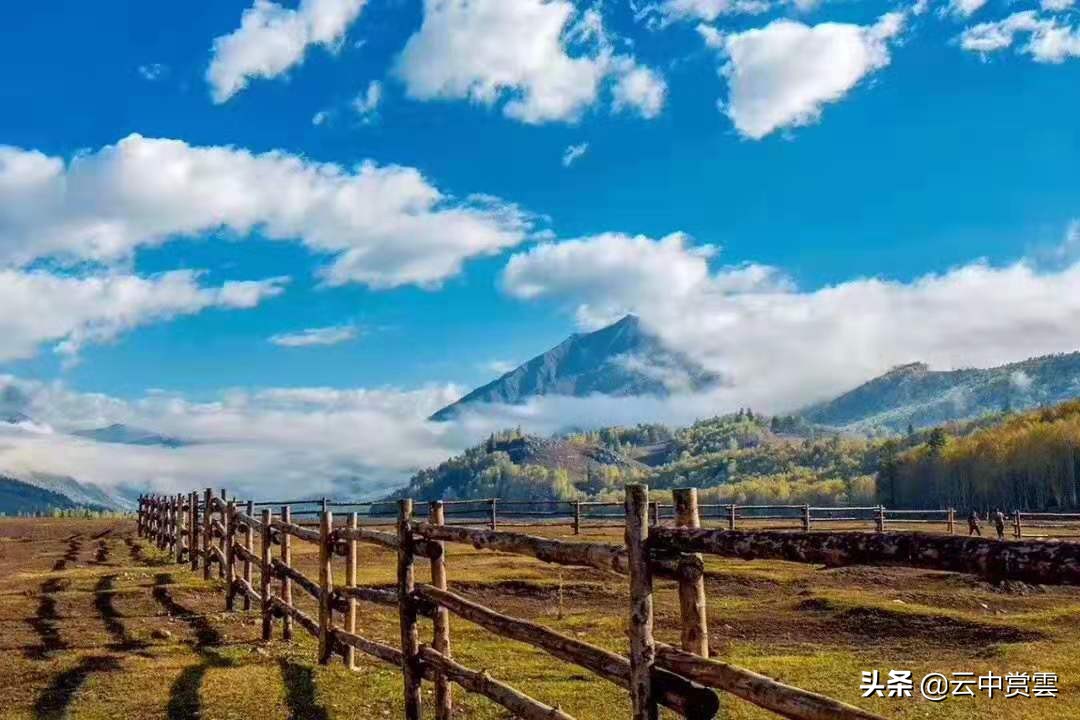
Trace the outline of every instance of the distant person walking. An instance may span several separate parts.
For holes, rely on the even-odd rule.
[[[973,509],[969,515],[968,519],[969,529],[969,536],[973,535],[977,535],[981,537],[981,532],[979,523],[980,519],[977,511]]]
[[[997,534],[999,540],[1005,540],[1005,534],[1004,534],[1006,519],[1004,514],[999,508],[994,511],[992,518]]]

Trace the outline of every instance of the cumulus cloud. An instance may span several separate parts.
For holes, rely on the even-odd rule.
[[[609,322],[644,305],[663,305],[718,293],[759,291],[789,287],[789,281],[774,269],[754,264],[727,268],[712,274],[707,261],[719,252],[714,245],[692,245],[689,237],[679,232],[660,239],[616,233],[609,233],[569,241],[544,243],[510,257],[501,277],[502,286],[507,293],[520,299],[569,298],[578,303],[577,312],[583,324],[594,326]]]
[[[275,334],[268,339],[270,343],[283,347],[302,347],[335,345],[349,341],[357,337],[357,328],[352,325],[339,325],[317,328],[308,328],[295,333],[287,333]]]
[[[167,67],[160,63],[151,63],[138,66],[137,71],[142,78],[148,81],[155,81],[163,77],[167,71]]]
[[[75,392],[58,383],[43,384],[0,376],[0,390],[14,385],[25,398],[21,405],[26,414],[55,429],[50,433],[34,433],[0,423],[0,471],[23,472],[31,470],[68,475],[109,488],[127,486],[171,493],[209,486],[231,488],[235,493],[266,498],[279,493],[360,497],[380,494],[405,482],[414,471],[439,462],[480,438],[468,436],[455,424],[426,422],[428,414],[461,396],[454,386],[430,386],[415,390],[304,388],[227,391],[211,402],[194,402],[177,394],[153,393],[132,401]],[[67,434],[71,430],[105,426],[112,423],[122,423],[190,441],[194,444],[173,448],[102,444]]]
[[[177,236],[192,236],[223,229],[242,236],[255,232],[273,240],[297,241],[331,261],[321,271],[328,284],[363,283],[378,289],[410,284],[430,287],[459,272],[465,259],[494,254],[529,237],[534,220],[515,206],[485,195],[459,200],[446,196],[414,168],[366,162],[351,169],[278,151],[257,154],[231,147],[196,147],[181,141],[131,135],[116,144],[74,156],[69,162],[31,150],[0,146],[0,265],[25,264],[43,257],[106,262],[128,259],[138,247],[162,244]]]
[[[0,352],[0,361],[31,357],[42,344],[55,343],[57,352],[72,359],[85,344],[111,341],[124,332],[145,324],[198,313],[211,308],[247,309],[282,292],[285,279],[278,278],[260,281],[234,282],[208,287],[200,285],[197,274],[191,271],[175,271],[145,278],[126,274],[107,274],[80,276],[55,274],[41,270],[27,271],[0,269]]]
[[[1034,61],[1042,63],[1061,63],[1068,59],[1080,57],[1080,27],[1063,24],[1056,18],[1043,18],[1034,10],[1014,13],[1001,20],[980,23],[965,30],[960,37],[960,45],[966,50],[983,54],[993,53],[1011,47],[1018,35],[1027,35],[1028,41],[1019,48],[1019,52],[1031,56]]]
[[[633,108],[645,117],[654,117],[662,107],[665,87],[659,73],[639,65],[631,56],[617,54],[596,8],[579,12],[570,0],[424,0],[424,18],[420,29],[409,39],[396,64],[395,74],[404,82],[408,96],[418,100],[463,99],[490,106],[502,102],[504,115],[528,123],[578,120],[584,111],[596,104],[605,79],[616,79],[615,102],[617,109]]]
[[[206,76],[214,102],[223,103],[245,88],[253,78],[274,78],[301,63],[309,45],[319,45],[333,49],[341,42],[347,29],[358,17],[367,0],[302,0],[296,9],[290,9],[269,0],[255,0],[254,4],[244,12],[238,29],[214,40],[211,61]]]
[[[948,7],[949,12],[958,17],[965,18],[969,17],[986,5],[987,0],[950,0]]]
[[[663,77],[653,69],[628,62],[629,68],[620,74],[613,88],[613,107],[615,111],[632,111],[647,119],[655,118],[662,111],[667,93],[667,84]]]
[[[860,278],[810,291],[799,291],[769,267],[751,266],[710,272],[701,249],[690,246],[684,237],[676,235],[663,240],[602,236],[548,245],[511,257],[504,271],[504,285],[510,294],[523,299],[550,298],[575,305],[580,323],[592,327],[623,312],[634,312],[666,341],[732,382],[709,396],[716,413],[748,404],[770,411],[784,411],[843,392],[897,364],[921,359],[938,368],[992,366],[1036,355],[1075,350],[1080,341],[1080,263],[1044,272],[1026,260],[1000,268],[977,262],[905,283],[878,278]]]
[[[589,147],[589,142],[569,145],[565,150],[562,157],[562,166],[569,167],[586,153]]]
[[[659,7],[660,13],[668,20],[701,20],[712,22],[722,15],[747,14],[757,14],[766,12],[771,8],[771,3],[764,0],[665,0]]]
[[[779,19],[764,27],[722,36],[721,53],[728,59],[721,69],[729,87],[725,110],[740,134],[753,139],[760,139],[779,129],[812,124],[818,121],[826,104],[839,101],[867,76],[890,64],[889,41],[897,37],[903,29],[904,14],[888,13],[871,26],[829,22],[811,26],[791,20]],[[705,41],[720,41],[718,37],[706,32]]]
[[[1067,10],[1074,5],[1075,0],[1042,0],[1041,7],[1044,11],[1051,12],[1062,12]]]

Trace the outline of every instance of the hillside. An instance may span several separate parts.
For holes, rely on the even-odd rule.
[[[934,371],[921,362],[900,366],[832,400],[807,409],[800,414],[811,423],[858,432],[904,432],[908,426],[923,428],[950,422],[977,418],[1004,410],[1024,410],[1057,404],[1080,396],[1080,352],[1039,357],[993,368]]]
[[[7,515],[32,514],[48,514],[57,510],[69,510],[82,509],[94,511],[113,511],[123,509],[117,501],[101,492],[98,488],[79,484],[69,478],[46,478],[28,481],[0,473],[0,514]]]
[[[470,405],[485,404],[520,404],[535,396],[558,395],[585,397],[594,394],[621,396],[651,395],[663,397],[675,392],[697,391],[719,382],[720,378],[682,354],[665,347],[657,337],[646,330],[636,316],[628,315],[616,323],[591,333],[573,335],[560,344],[491,382],[472,391],[456,402],[432,414],[432,420],[448,420]]]

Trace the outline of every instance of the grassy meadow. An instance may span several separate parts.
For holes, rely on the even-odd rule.
[[[144,718],[270,719],[400,718],[400,673],[362,655],[358,670],[314,664],[315,642],[297,626],[293,642],[281,641],[279,624],[272,643],[262,644],[257,611],[225,613],[222,584],[174,564],[135,535],[133,522],[110,520],[0,520],[0,720],[56,718],[140,720]],[[829,570],[781,562],[721,560],[707,559],[710,642],[716,656],[804,688],[836,697],[892,718],[1029,720],[1080,717],[1080,590],[1017,585],[999,589],[971,577],[909,569],[857,567]],[[554,567],[526,558],[450,545],[448,556],[450,587],[500,611],[541,622],[570,635],[625,653],[626,580],[597,570]],[[501,640],[460,619],[451,618],[454,657],[581,719],[627,717],[627,693],[523,644]],[[860,699],[860,671],[912,670],[916,679],[929,672],[1057,672],[1059,697],[1052,699],[961,697],[933,703],[920,697]],[[394,557],[385,550],[361,545],[360,583],[388,587],[394,582]],[[678,644],[678,599],[672,583],[657,581],[656,636]],[[361,604],[358,632],[397,645],[395,609]],[[508,717],[484,699],[454,692],[459,717],[483,720]],[[775,717],[734,697],[722,697],[724,718],[740,719]],[[315,547],[294,539],[294,564],[315,578]],[[584,539],[619,540],[619,528],[589,530]],[[294,598],[312,615],[315,606],[294,586]],[[563,538],[568,528],[552,528],[544,533]],[[428,580],[426,565],[418,565],[417,581]],[[430,637],[430,623],[423,622],[422,641]]]

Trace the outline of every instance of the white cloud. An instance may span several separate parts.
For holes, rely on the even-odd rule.
[[[312,125],[319,126],[326,124],[330,120],[331,112],[327,110],[322,110],[315,113],[312,118]]]
[[[839,101],[868,75],[888,65],[890,61],[888,42],[902,31],[905,17],[899,13],[887,13],[871,26],[829,22],[811,26],[785,19],[777,20],[762,28],[724,36],[723,52],[728,59],[721,71],[730,86],[725,110],[740,134],[757,140],[779,129],[812,124],[818,121],[826,104]]]
[[[569,145],[565,150],[562,157],[562,166],[569,167],[580,158],[585,155],[589,147],[589,142],[581,142],[583,143]]]
[[[986,5],[987,0],[950,0],[948,7],[950,13],[958,17],[965,18],[969,17]]]
[[[732,383],[708,396],[715,413],[748,404],[766,411],[784,411],[843,392],[895,365],[920,359],[938,368],[992,366],[1037,355],[1075,350],[1080,344],[1080,262],[1045,273],[1026,260],[1000,268],[977,262],[905,283],[875,278],[861,278],[811,291],[797,291],[771,268],[756,266],[709,272],[704,259],[678,235],[659,241],[606,235],[552,245],[512,256],[503,272],[507,292],[523,299],[548,298],[575,306],[580,323],[590,327],[631,311],[674,347],[684,351]]]
[[[1020,48],[1019,52],[1029,55],[1038,63],[1060,63],[1070,58],[1080,57],[1080,27],[1060,24],[1057,18],[1042,18],[1034,11],[1029,10],[1015,13],[1001,20],[977,24],[965,30],[960,37],[960,45],[966,50],[983,54],[995,52],[1011,47],[1017,35],[1028,34],[1028,42]]]
[[[357,328],[352,325],[339,325],[317,328],[310,328],[294,333],[287,333],[275,334],[268,339],[270,343],[283,347],[301,347],[334,345],[353,340],[357,335]]]
[[[577,309],[579,320],[590,326],[605,324],[640,306],[652,303],[665,305],[716,293],[749,292],[788,287],[788,281],[774,270],[758,265],[731,267],[714,274],[709,271],[708,259],[717,255],[718,249],[711,245],[691,246],[689,237],[681,233],[674,233],[658,240],[643,236],[609,233],[580,239],[540,244],[510,258],[502,275],[502,287],[512,296],[523,299],[551,298],[568,299],[580,304]]]
[[[167,72],[168,68],[164,65],[160,63],[152,63],[138,66],[137,71],[142,78],[149,81],[155,81],[161,78]]]
[[[1022,392],[1025,392],[1031,388],[1034,382],[1034,380],[1025,372],[1021,370],[1016,370],[1010,376],[1010,384],[1016,389]]]
[[[504,115],[528,123],[576,120],[597,102],[603,82],[611,76],[617,83],[630,74],[616,97],[620,107],[634,107],[646,117],[656,116],[664,97],[656,95],[663,82],[656,72],[641,67],[629,56],[616,54],[596,8],[581,12],[568,0],[425,0],[423,25],[408,41],[397,61],[395,71],[412,99],[466,99],[489,106],[502,102]]]
[[[667,93],[667,84],[662,76],[650,68],[634,64],[632,61],[628,61],[630,67],[619,75],[612,90],[613,98],[613,107],[614,111],[633,110],[646,119],[656,118],[663,109]]]
[[[214,40],[211,62],[206,74],[214,103],[224,103],[247,86],[252,78],[273,78],[301,63],[309,45],[320,45],[333,50],[341,41],[347,29],[358,17],[367,0],[301,0],[297,9],[290,9],[269,0],[255,0],[253,5],[243,12],[239,29]]]
[[[661,14],[669,20],[701,20],[712,22],[722,15],[745,14],[758,14],[766,12],[770,9],[771,3],[764,0],[666,0],[658,7]]]
[[[302,242],[307,248],[332,260],[322,273],[329,284],[359,282],[379,289],[411,284],[431,287],[460,271],[463,262],[472,257],[492,254],[523,241],[532,230],[533,220],[514,205],[483,195],[457,201],[443,194],[414,168],[364,163],[350,170],[328,163],[322,164],[280,151],[257,154],[231,147],[195,147],[178,140],[150,139],[132,134],[115,145],[76,155],[69,162],[32,151],[0,146],[0,264],[25,264],[42,257],[107,262],[128,259],[138,247],[163,244],[172,238],[225,230],[244,236],[255,231],[270,239]]]
[[[0,387],[17,386],[23,413],[55,429],[50,433],[34,433],[0,424],[0,471],[16,472],[32,470],[63,474],[111,488],[123,485],[152,488],[159,492],[188,491],[209,486],[230,488],[236,493],[265,499],[277,495],[329,495],[343,498],[379,495],[401,484],[416,470],[433,465],[483,437],[468,435],[457,424],[425,422],[428,414],[460,397],[460,390],[452,386],[430,386],[415,390],[302,388],[227,391],[208,402],[195,402],[178,395],[154,393],[133,401],[71,391],[61,383],[42,384],[0,376]],[[99,443],[65,434],[70,430],[97,427],[119,422],[196,443],[180,448],[147,447]]]
[[[1051,12],[1062,12],[1067,10],[1074,5],[1075,0],[1042,0],[1041,7],[1044,11]]]
[[[725,35],[715,27],[700,22],[695,28],[708,48],[716,50],[722,49],[725,41]]]
[[[352,108],[356,114],[360,117],[363,122],[368,123],[374,119],[382,98],[382,86],[380,82],[376,80],[371,82],[365,91],[356,96],[352,102]]]
[[[284,278],[252,282],[228,282],[216,287],[200,286],[197,274],[191,271],[176,271],[146,278],[122,274],[109,274],[82,276],[59,275],[41,271],[0,270],[0,361],[31,357],[42,344],[56,343],[56,351],[72,359],[85,344],[111,341],[122,333],[142,325],[200,312],[210,308],[251,308],[283,291]]]

